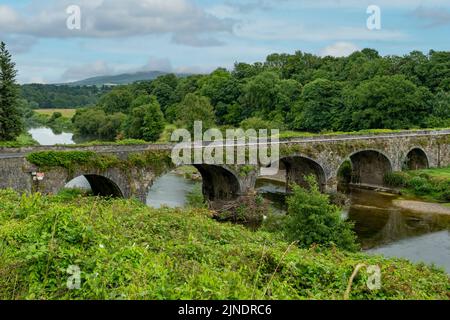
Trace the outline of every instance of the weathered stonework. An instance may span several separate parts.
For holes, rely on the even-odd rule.
[[[329,136],[287,140],[280,142],[280,167],[286,170],[287,182],[304,183],[304,175],[315,174],[323,191],[333,192],[337,189],[338,179],[338,172],[343,163],[348,160],[352,162],[356,183],[371,184],[378,185],[382,183],[383,175],[391,171],[400,171],[408,165],[415,169],[419,166],[440,167],[450,165],[450,130],[444,131],[404,132],[387,134],[369,135]],[[28,192],[39,191],[43,193],[56,193],[75,177],[86,176],[94,192],[100,195],[111,195],[129,198],[134,197],[144,201],[149,188],[159,176],[173,169],[173,167],[167,166],[158,171],[139,167],[101,169],[77,167],[72,171],[62,168],[42,169],[27,162],[26,157],[30,153],[42,151],[93,151],[100,154],[112,154],[121,159],[126,159],[132,154],[147,152],[170,151],[174,145],[152,145],[68,147],[57,146],[53,147],[37,147],[14,149],[0,149],[0,188],[12,188],[20,192]],[[203,190],[206,197],[210,200],[226,200],[235,198],[253,191],[260,167],[254,166],[195,164],[202,175],[204,183]],[[34,181],[32,173],[44,171],[45,177],[40,181]]]

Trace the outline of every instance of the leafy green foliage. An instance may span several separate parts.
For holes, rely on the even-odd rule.
[[[402,75],[396,75],[394,76],[380,76],[363,82],[354,90],[350,93],[346,95],[348,100],[347,107],[352,115],[349,124],[350,128],[356,130],[381,128],[400,129],[405,129],[425,126],[424,120],[430,114],[431,110],[429,102],[433,97],[427,88],[419,88]]]
[[[397,188],[401,188],[405,194],[424,198],[430,200],[444,202],[450,202],[450,168],[440,168],[435,169],[390,173],[386,175],[384,180],[387,185]]]
[[[23,131],[23,125],[22,116],[19,111],[18,88],[16,82],[17,71],[11,55],[6,48],[6,44],[3,42],[0,43],[0,141],[11,141],[16,139]]]
[[[202,189],[202,184],[198,183],[199,184],[196,184],[192,191],[187,194],[186,199],[187,201],[187,205],[192,208],[199,208],[197,209],[203,208],[207,208],[207,205],[205,200],[204,197]]]
[[[62,152],[56,151],[44,151],[42,152],[38,152],[32,153],[27,156],[27,160],[31,163],[36,165],[40,167],[57,167],[70,168],[76,165],[84,165],[89,163],[92,159],[98,155],[94,152],[86,151],[66,151]]]
[[[216,223],[205,210],[150,209],[135,201],[125,200],[104,200],[96,198],[74,198],[46,197],[38,194],[21,196],[10,190],[0,190],[0,299],[35,299],[42,300],[65,299],[162,299],[342,299],[351,273],[358,263],[381,266],[383,281],[382,290],[368,291],[366,284],[368,275],[364,272],[354,280],[351,299],[448,299],[449,280],[445,273],[422,265],[415,266],[404,260],[396,260],[317,248],[301,249],[279,240],[276,234],[250,231],[242,227]],[[74,264],[81,269],[81,286],[79,290],[68,290],[67,285],[70,275],[66,270]]]
[[[325,130],[338,130],[340,127],[340,120],[344,108],[342,92],[342,84],[338,82],[324,79],[317,79],[304,86],[300,102],[294,107],[294,125],[295,129],[305,130],[312,132],[319,132]]]
[[[215,118],[214,111],[212,107],[208,98],[200,96],[193,94],[187,94],[183,101],[178,105],[177,110],[177,123],[186,128],[193,133],[194,131],[194,121],[203,121],[203,128],[206,129],[214,127],[215,122]]]
[[[101,96],[105,94],[111,90],[111,88],[106,86],[102,87],[92,86],[72,86],[66,85],[34,84],[25,84],[20,87],[21,97],[29,102],[33,110],[36,109],[48,108],[52,109],[63,108],[73,108],[86,107],[97,103]]]
[[[161,111],[160,106],[155,96],[150,96],[150,101],[146,104],[135,107],[127,118],[124,125],[124,133],[127,138],[140,139],[147,141],[157,141],[162,133],[165,127],[164,115]]]
[[[88,151],[43,151],[31,153],[27,156],[27,160],[31,163],[42,168],[53,168],[58,167],[67,169],[72,172],[76,167],[87,168],[91,168],[103,170],[115,167],[119,169],[128,170],[133,167],[142,168],[151,168],[156,175],[173,166],[172,161],[170,157],[170,153],[166,151],[149,151],[138,153],[131,153],[126,160],[122,160],[114,155],[104,154]]]
[[[7,148],[17,148],[35,146],[39,145],[39,143],[33,139],[31,135],[29,134],[21,134],[13,141],[8,141],[4,142],[0,141],[0,148],[4,147]]]
[[[126,115],[122,113],[115,113],[111,115],[107,114],[101,109],[94,108],[92,109],[78,109],[72,121],[76,130],[76,134],[80,136],[89,137],[94,139],[115,140],[119,136],[121,127],[126,118]]]
[[[286,220],[284,229],[287,237],[291,241],[298,241],[299,247],[309,247],[314,244],[328,246],[334,245],[342,249],[353,251],[357,250],[356,236],[352,228],[352,224],[341,219],[341,210],[336,206],[330,204],[328,196],[321,193],[316,180],[313,176],[306,177],[310,187],[308,190],[296,185],[292,186],[292,196],[288,197],[287,201],[288,205],[288,216]]]
[[[267,127],[269,123],[272,128],[318,133],[341,132],[381,129],[441,128],[450,126],[449,99],[450,72],[447,52],[431,51],[427,54],[415,51],[403,56],[382,56],[374,49],[364,49],[345,58],[321,57],[299,51],[292,54],[270,54],[265,61],[252,64],[236,63],[233,71],[220,68],[207,75],[196,75],[181,77],[171,74],[161,76],[151,81],[143,81],[110,89],[73,87],[53,88],[41,98],[35,99],[42,87],[23,87],[24,91],[32,89],[33,94],[27,96],[29,108],[22,110],[24,114],[39,106],[44,107],[44,102],[53,103],[52,97],[72,99],[71,90],[83,97],[89,96],[85,102],[75,104],[87,106],[87,101],[94,101],[95,105],[79,111],[73,120],[77,138],[85,137],[91,139],[112,141],[129,137],[134,137],[151,141],[157,140],[161,119],[159,111],[148,111],[144,106],[153,105],[157,99],[166,125],[174,125],[192,130],[194,121],[203,121],[205,129],[219,124],[224,128],[244,126]],[[166,142],[168,134],[163,135]]]

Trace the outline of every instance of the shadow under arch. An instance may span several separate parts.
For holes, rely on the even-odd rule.
[[[203,182],[202,188],[204,197],[209,201],[224,200],[234,200],[241,195],[241,185],[238,177],[231,171],[221,166],[216,165],[196,164],[194,166],[201,174]]]
[[[80,188],[90,190],[94,196],[108,197],[119,198],[124,198],[123,192],[120,188],[115,182],[108,178],[104,176],[92,174],[86,174],[73,179],[66,184],[66,187],[71,188]]]
[[[304,156],[299,155],[295,155],[282,158],[279,160],[280,164],[280,170],[286,170],[286,191],[289,192],[290,190],[290,185],[294,183],[306,188],[309,187],[307,181],[306,183],[305,177],[312,175],[315,177],[321,192],[326,192],[326,180],[327,182],[326,174],[324,169],[319,163],[312,159]]]
[[[428,169],[429,167],[429,160],[427,155],[425,151],[420,148],[412,148],[408,153],[404,162],[403,170],[404,169],[409,170],[415,170]]]
[[[349,157],[352,165],[352,183],[374,186],[384,186],[384,179],[385,175],[393,171],[393,166],[391,161],[383,152],[376,150],[362,150],[354,153]]]

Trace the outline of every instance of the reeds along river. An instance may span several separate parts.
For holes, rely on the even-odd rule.
[[[367,191],[353,190],[350,195],[351,201],[350,209],[342,214],[347,218],[355,222],[355,230],[364,250],[371,254],[382,254],[386,256],[405,258],[415,262],[423,262],[436,265],[443,268],[450,274],[450,215],[441,215],[426,213],[417,213],[396,207],[393,203],[397,196]],[[160,178],[151,188],[148,195],[147,204],[153,207],[158,207],[165,205],[172,207],[181,207],[185,205],[187,194],[195,188],[195,183],[178,175],[171,173]],[[258,182],[257,189],[269,200],[281,215],[285,206],[285,183],[262,180]],[[73,143],[71,134],[56,135],[49,129],[41,128],[30,131],[34,138],[44,145],[64,143],[69,144]],[[89,184],[82,176],[71,182],[70,186],[81,186],[89,188]]]

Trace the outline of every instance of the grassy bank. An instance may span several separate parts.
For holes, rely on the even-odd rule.
[[[57,112],[61,113],[63,117],[67,118],[71,118],[75,115],[76,111],[76,109],[38,109],[33,111],[37,112],[39,114],[46,115],[50,117],[51,116],[56,112]]]
[[[351,293],[352,299],[447,299],[450,286],[448,277],[444,272],[421,265],[416,266],[404,260],[388,259],[319,248],[299,249],[281,240],[277,233],[252,232],[242,227],[215,222],[205,210],[150,209],[134,201],[116,200],[101,200],[94,198],[71,198],[70,194],[65,196],[46,197],[38,195],[20,196],[12,191],[0,191],[0,299],[265,299],[342,299],[351,274],[358,263],[380,266],[382,271],[382,290],[371,291],[366,287],[367,275],[364,270],[355,279]],[[74,264],[81,269],[81,289],[68,290],[66,284],[70,275],[65,271]]]
[[[33,139],[31,135],[27,133],[23,133],[14,141],[0,141],[0,148],[4,147],[5,148],[16,148],[34,146],[39,145],[39,143]]]
[[[409,196],[418,197],[425,200],[446,203],[450,203],[450,167],[444,168],[437,168],[413,171],[397,172],[389,174],[385,177],[385,181],[389,186],[402,189],[402,194]]]
[[[31,128],[38,127],[48,127],[52,129],[55,134],[60,134],[65,131],[69,132],[73,131],[73,127],[72,118],[74,114],[75,110],[69,109],[42,109],[38,110],[35,110],[31,116],[26,119],[26,123],[27,127]]]

